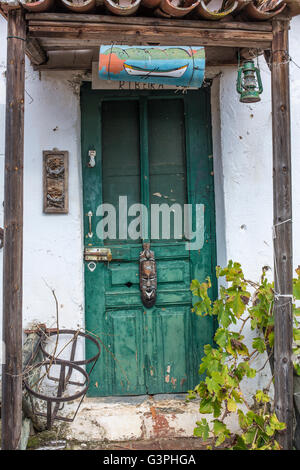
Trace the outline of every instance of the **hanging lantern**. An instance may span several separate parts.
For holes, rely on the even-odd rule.
[[[263,92],[263,88],[259,68],[255,66],[253,60],[246,60],[243,64],[238,70],[237,85],[237,91],[240,95],[240,102],[245,103],[250,103],[259,102],[261,99],[259,95]]]

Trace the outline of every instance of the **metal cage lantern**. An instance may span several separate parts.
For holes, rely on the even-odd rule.
[[[260,95],[263,91],[263,89],[260,72],[259,68],[255,67],[253,60],[246,60],[243,64],[238,70],[237,85],[237,91],[240,95],[240,102],[245,103],[252,103],[261,101]]]

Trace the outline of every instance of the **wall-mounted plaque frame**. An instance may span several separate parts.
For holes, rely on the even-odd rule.
[[[67,151],[51,150],[53,151],[43,151],[43,209],[44,213],[61,213],[65,214],[68,213],[68,162],[69,156]]]

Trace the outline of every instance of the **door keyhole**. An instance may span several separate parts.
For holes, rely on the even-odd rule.
[[[133,285],[132,282],[128,281],[130,282],[125,283],[125,285],[129,288]]]

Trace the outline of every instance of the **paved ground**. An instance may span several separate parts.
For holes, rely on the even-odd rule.
[[[194,438],[171,438],[169,439],[155,439],[149,440],[129,441],[123,442],[105,443],[99,447],[98,445],[97,449],[118,450],[206,450],[206,446],[210,443],[208,442],[204,442],[200,439]]]

